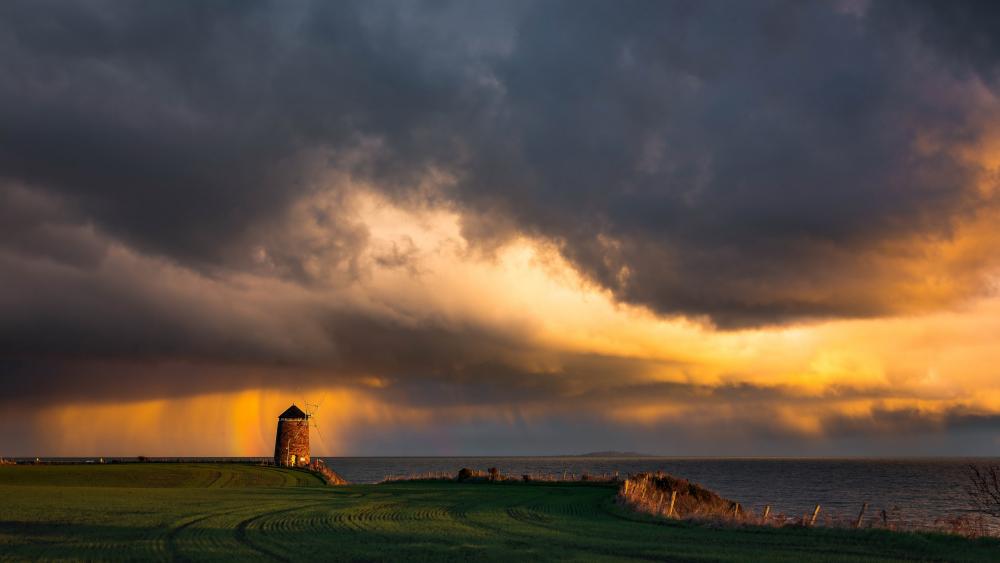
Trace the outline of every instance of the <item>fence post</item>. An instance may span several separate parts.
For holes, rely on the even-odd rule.
[[[812,526],[815,524],[817,518],[820,511],[820,506],[818,503],[815,508],[812,516],[809,522],[809,525]]]
[[[854,528],[860,528],[863,520],[863,517],[868,506],[868,502],[864,502],[862,506],[855,523]]]
[[[675,508],[675,503],[677,494],[677,490],[672,490],[669,508],[667,517],[673,517]]]

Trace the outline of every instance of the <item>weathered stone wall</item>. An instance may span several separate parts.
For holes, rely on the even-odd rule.
[[[279,419],[277,428],[275,448],[275,464],[280,465],[297,465],[304,466],[309,464],[310,460],[309,437],[309,420],[283,420]]]

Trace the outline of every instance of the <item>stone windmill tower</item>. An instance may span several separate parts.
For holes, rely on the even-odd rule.
[[[304,466],[310,464],[309,431],[309,416],[294,404],[279,415],[276,436],[274,460],[276,465],[283,466]]]

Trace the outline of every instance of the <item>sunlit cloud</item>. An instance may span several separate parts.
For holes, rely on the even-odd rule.
[[[0,7],[0,132],[0,455],[269,455],[275,416],[291,403],[323,402],[313,443],[318,455],[508,453],[625,449],[684,454],[796,454],[980,452],[1000,423],[1000,294],[1000,121],[996,53],[967,41],[982,18],[948,18],[943,7],[843,1],[762,11],[759,4],[673,6],[669,1],[608,16],[600,5],[579,8],[555,2],[496,7],[444,3],[428,18],[412,8],[303,3],[220,6],[198,15],[207,28],[192,31],[183,6],[146,18],[140,8],[114,2],[48,14],[26,6]]]

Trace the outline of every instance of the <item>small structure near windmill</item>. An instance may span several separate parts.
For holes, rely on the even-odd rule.
[[[289,408],[279,415],[276,436],[274,460],[277,466],[308,466],[310,462],[309,431],[309,416],[293,403]]]

